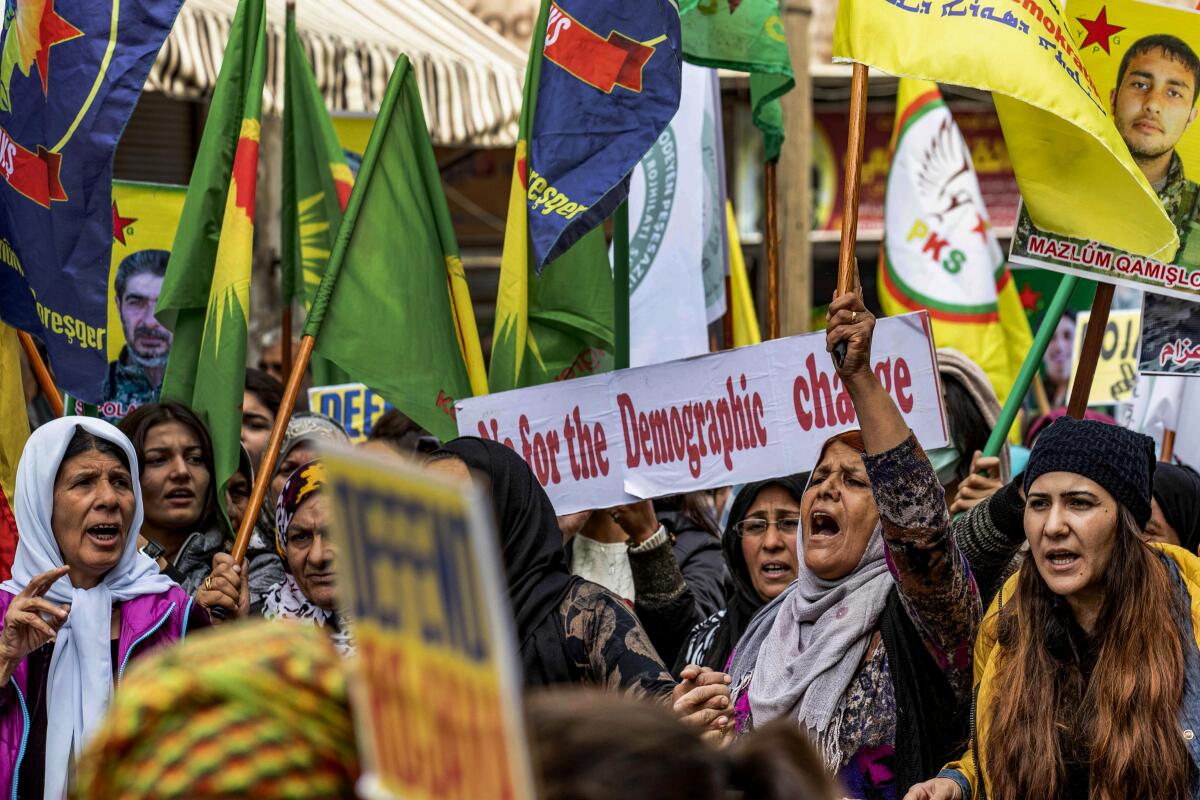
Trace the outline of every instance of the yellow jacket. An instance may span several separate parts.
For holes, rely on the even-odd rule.
[[[990,606],[980,625],[974,651],[974,698],[971,711],[971,739],[963,756],[945,767],[939,776],[955,779],[966,792],[968,800],[991,797],[991,781],[986,771],[986,749],[992,704],[997,689],[994,678],[998,665],[997,631],[1000,608],[1015,592],[1019,572],[1008,579]],[[1169,545],[1155,543],[1150,545],[1161,551],[1173,561],[1178,568],[1188,594],[1196,646],[1200,651],[1200,558],[1184,549]],[[1200,739],[1187,735],[1192,732],[1190,728],[1184,733],[1194,762],[1200,758]],[[1200,696],[1183,698],[1185,707],[1192,708],[1200,705]],[[979,780],[981,776],[986,793],[980,794]]]

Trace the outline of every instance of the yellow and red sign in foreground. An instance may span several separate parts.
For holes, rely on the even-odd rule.
[[[486,515],[487,499],[472,486],[456,486],[397,462],[377,460],[365,454],[343,451],[325,456],[333,506],[333,528],[344,564],[339,575],[341,602],[354,618],[358,651],[353,671],[353,697],[369,796],[427,800],[523,800],[534,796],[520,711],[519,669],[495,534]]]

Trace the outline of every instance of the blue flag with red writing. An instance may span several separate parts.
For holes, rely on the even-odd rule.
[[[678,7],[672,0],[612,0],[600,4],[586,0],[552,0],[549,8],[526,171],[527,214],[533,262],[538,271],[611,215],[629,193],[629,175],[669,123],[678,109],[681,85],[681,40]]]
[[[112,162],[116,144],[131,114],[153,62],[174,21],[183,0],[6,0],[0,42],[0,317],[7,323],[36,335],[45,342],[59,388],[89,403],[100,402],[107,369],[108,278],[115,212],[112,207]]]

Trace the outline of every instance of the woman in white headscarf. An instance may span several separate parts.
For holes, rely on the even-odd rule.
[[[75,758],[101,721],[129,659],[183,638],[188,630],[208,623],[207,614],[135,547],[143,513],[136,454],[130,441],[110,423],[84,417],[63,417],[38,428],[27,441],[17,471],[14,510],[20,538],[10,579],[0,587],[0,768],[0,784],[11,798],[64,798]]]

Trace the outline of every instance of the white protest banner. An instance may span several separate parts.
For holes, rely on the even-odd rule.
[[[352,383],[308,388],[309,408],[338,422],[353,442],[365,441],[376,421],[385,413],[393,408],[383,397],[361,383]]]
[[[609,397],[609,384],[614,373],[605,373],[463,400],[455,405],[459,435],[473,435],[502,442],[525,459],[561,514],[595,507],[594,498],[612,499],[611,506],[637,499],[623,492],[623,475],[617,451],[620,421]]]
[[[688,359],[463,400],[456,405],[459,433],[499,440],[523,456],[561,514],[616,505],[636,499],[752,481],[811,469],[826,438],[858,426],[854,409],[825,349],[825,333],[819,332]],[[873,343],[873,369],[925,449],[945,446],[947,431],[928,316],[924,311],[878,320]]]

